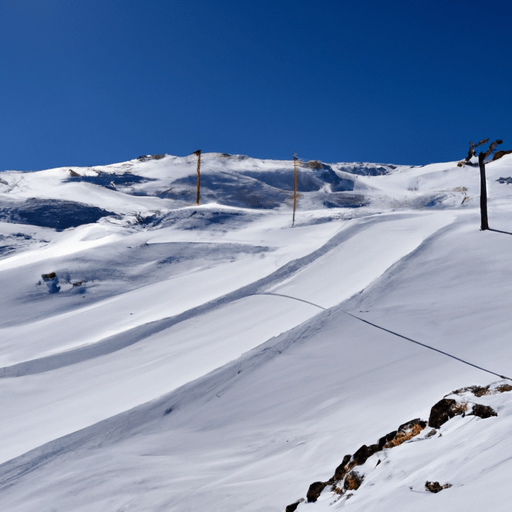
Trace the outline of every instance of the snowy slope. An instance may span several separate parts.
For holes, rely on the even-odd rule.
[[[512,176],[511,155],[487,165],[490,225],[497,231],[479,232],[479,169],[448,163],[417,167],[364,164],[302,164],[299,175],[299,196],[295,227],[291,225],[294,163],[208,153],[202,157],[201,206],[195,205],[196,156],[145,158],[105,167],[55,169],[33,173],[5,172],[0,174],[0,394],[4,413],[0,426],[0,500],[8,510],[196,511],[207,504],[210,510],[278,511],[305,495],[310,483],[329,479],[345,455],[415,417],[427,419],[431,406],[450,391],[471,385],[486,385],[512,375],[509,308],[512,285],[507,258],[512,242],[512,195],[503,179]],[[493,499],[493,510],[507,510],[503,481],[509,473],[506,431],[511,428],[510,392],[483,398],[499,411],[496,419],[456,418],[444,427],[451,434],[399,446],[381,470],[372,472],[350,500],[334,500],[327,489],[318,502],[300,504],[298,510],[351,507],[355,510],[416,510],[462,508]],[[422,480],[444,479],[453,486],[435,495],[424,491]],[[54,272],[59,280],[43,280]]]

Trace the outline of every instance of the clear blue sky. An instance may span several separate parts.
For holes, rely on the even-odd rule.
[[[0,122],[0,169],[34,170],[60,166],[108,164],[158,152],[184,156],[198,149],[270,158],[290,159],[295,151],[303,159],[418,164],[464,158],[470,139],[503,138],[503,148],[512,150],[512,3],[508,0],[491,2],[436,0],[425,2],[402,1],[198,0],[0,0],[0,92],[2,103]]]

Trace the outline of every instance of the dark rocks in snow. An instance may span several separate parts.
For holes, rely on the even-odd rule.
[[[316,502],[318,498],[328,483],[324,482],[315,482],[310,485],[310,486],[308,490],[307,495],[306,497],[308,502]]]
[[[426,481],[425,486],[426,490],[433,493],[437,493],[445,489],[452,487],[452,485],[448,483],[441,486],[440,482],[434,481],[435,482]]]
[[[361,485],[364,479],[364,476],[355,471],[351,471],[346,477],[345,479],[344,486],[344,490],[346,491],[353,490],[357,490]]]
[[[395,430],[380,438],[378,442],[379,450],[379,451],[383,449],[386,444],[393,440],[396,436],[398,432],[399,431]]]
[[[420,419],[421,418],[416,418],[399,426],[398,431],[400,432],[404,432],[408,431],[412,429],[417,425],[422,429],[423,429],[427,426],[426,422]]]
[[[497,412],[492,408],[490,406],[486,406],[481,404],[474,404],[471,414],[478,417],[485,419],[485,418],[489,418],[494,416],[498,416]]]
[[[409,421],[399,426],[397,430],[391,432],[380,438],[378,442],[369,446],[363,445],[352,455],[345,455],[342,462],[336,469],[334,474],[327,483],[332,486],[332,490],[339,494],[343,494],[348,490],[356,490],[361,484],[363,480],[363,476],[353,470],[354,467],[363,465],[371,456],[385,448],[391,448],[399,445],[417,435],[426,427],[426,422],[418,418]],[[317,482],[311,485],[319,484]]]
[[[456,415],[455,409],[457,405],[456,400],[444,398],[441,400],[432,407],[429,418],[428,425],[433,428],[438,428]]]
[[[350,461],[352,457],[350,454],[344,456],[344,458],[341,464],[336,468],[335,473],[333,477],[329,482],[330,484],[334,483],[334,481],[338,481],[342,480],[345,476],[347,472],[347,467],[346,467]]]
[[[304,500],[302,497],[301,499],[294,503],[287,506],[285,510],[285,512],[293,512],[297,509],[298,505],[304,501]]]
[[[427,422],[417,418],[400,425],[397,430],[391,432],[380,438],[378,442],[369,446],[363,445],[352,455],[345,455],[341,464],[337,467],[333,476],[326,482],[314,482],[309,488],[307,495],[307,502],[315,502],[327,485],[331,486],[331,491],[347,498],[352,495],[347,492],[357,490],[363,482],[364,475],[353,469],[357,466],[361,466],[374,454],[382,450],[396,447],[418,435],[427,427]],[[425,439],[432,438],[440,427],[450,419],[458,415],[464,415],[467,410],[467,401],[458,402],[454,399],[448,398],[443,398],[432,407],[428,423],[432,430],[426,434]],[[508,391],[512,391],[512,384],[502,384],[494,387],[488,386],[483,387],[473,386],[457,390],[453,394],[459,394],[470,392],[476,396],[481,396]],[[474,404],[470,414],[483,418],[497,417],[497,412],[489,406]],[[452,486],[448,483],[443,485],[435,481],[427,481],[425,487],[429,492],[437,493]],[[285,510],[295,510],[300,502],[296,502],[293,509]],[[379,459],[375,467],[379,466],[381,460]]]
[[[398,430],[395,436],[387,442],[384,446],[384,448],[391,448],[400,445],[418,435],[427,426],[426,422],[418,418],[417,419],[411,420],[399,426]]]
[[[362,465],[367,460],[369,456],[368,453],[368,449],[367,445],[363,445],[353,454],[353,459],[356,465]]]
[[[379,444],[374,444],[370,446],[364,445],[362,446],[354,453],[353,458],[355,465],[363,465],[369,457],[370,457],[379,450]]]
[[[476,396],[476,397],[480,397],[485,396],[491,394],[490,387],[490,385],[484,387],[478,386],[471,386],[462,388],[457,390],[452,393],[460,395],[466,392],[470,392]]]
[[[512,385],[508,384],[499,384],[501,385],[491,387],[491,385],[483,386],[471,386],[462,388],[457,390],[453,392],[453,394],[462,395],[463,393],[470,392],[477,397],[479,397],[501,393],[505,392],[512,391]]]

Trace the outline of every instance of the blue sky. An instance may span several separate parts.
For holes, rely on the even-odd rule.
[[[464,158],[470,139],[503,138],[503,149],[512,149],[512,3],[502,0],[484,6],[478,1],[380,1],[196,0],[0,0],[0,49],[2,114],[0,118],[0,169],[31,170],[74,165],[83,166],[112,163],[154,153],[188,155],[197,149],[289,160],[295,151],[303,159],[418,164]]]

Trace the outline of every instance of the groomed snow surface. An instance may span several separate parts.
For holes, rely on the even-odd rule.
[[[450,162],[419,167],[365,164],[302,164],[299,169],[298,209],[292,227],[293,163],[219,154],[204,154],[201,169],[201,205],[196,206],[196,157],[157,156],[108,166],[0,173],[0,504],[11,512],[231,511],[276,512],[305,496],[311,482],[328,480],[345,456],[415,418],[428,420],[430,408],[444,396],[466,386],[509,383],[512,376],[511,314],[512,194],[512,154],[487,165],[490,231],[479,232],[479,169]],[[301,502],[296,510],[410,511],[509,510],[508,482],[512,476],[512,391],[478,398],[477,402],[493,407],[499,416],[483,419],[470,415],[454,417],[429,438],[429,428],[411,441],[373,456],[364,464],[365,480],[349,499],[325,489],[316,503]],[[425,489],[426,480],[452,485],[435,495]]]

